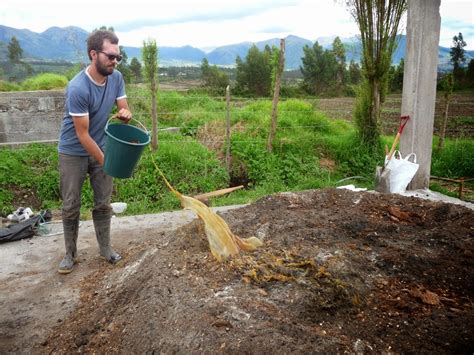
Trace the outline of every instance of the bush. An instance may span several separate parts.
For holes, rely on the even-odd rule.
[[[18,91],[20,90],[20,86],[17,84],[0,80],[0,92],[7,92],[14,91]]]
[[[457,139],[455,140],[451,140],[445,141],[445,145],[442,151],[433,151],[431,171],[431,175],[451,178],[468,177],[474,177],[474,140],[465,140]]]
[[[19,207],[20,201],[13,199],[24,196],[15,196],[14,192],[21,193],[31,192],[40,197],[43,208],[59,207],[59,175],[57,167],[58,158],[56,146],[52,145],[31,144],[17,149],[9,149],[8,155],[2,153],[9,148],[0,148],[0,213],[4,215],[10,213],[14,210],[13,206]]]
[[[373,183],[376,166],[383,164],[384,153],[380,145],[380,149],[376,150],[361,143],[356,132],[353,129],[337,135],[327,137],[325,143],[329,152],[331,152],[339,167],[339,171],[344,177],[361,176],[371,183]]]
[[[228,187],[229,178],[226,171],[220,164],[214,153],[209,151],[191,138],[168,134],[162,134],[159,139],[159,149],[153,154],[149,148],[145,150],[131,179],[115,179],[116,191],[113,199],[120,201],[126,201],[131,208],[129,212],[138,211],[142,213],[147,210],[162,210],[179,208],[179,202],[175,196],[169,192],[153,162],[156,163],[172,186],[180,192],[189,196]]]
[[[21,85],[22,89],[26,91],[45,90],[49,90],[65,88],[68,84],[68,80],[66,76],[50,73],[44,73],[28,79],[24,81]]]

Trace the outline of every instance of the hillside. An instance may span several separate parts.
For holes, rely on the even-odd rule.
[[[38,59],[54,61],[87,62],[86,49],[85,44],[88,32],[80,28],[71,26],[62,28],[58,27],[52,27],[41,33],[37,33],[24,29],[17,29],[0,25],[0,60],[6,60],[6,45],[14,35],[18,40],[23,50],[25,59]],[[203,58],[207,58],[210,64],[225,66],[234,66],[237,55],[244,59],[250,47],[254,44],[262,51],[266,45],[279,47],[279,38],[273,38],[264,41],[256,42],[245,42],[218,47],[207,53],[203,50],[189,45],[180,47],[158,47],[160,65],[165,67],[172,66],[199,66]],[[304,45],[313,46],[314,41],[291,35],[286,38],[286,70],[300,68]],[[360,61],[361,46],[359,40],[355,37],[341,39],[347,51],[346,56],[347,63],[351,60]],[[399,45],[392,59],[393,64],[398,64],[405,54],[406,36],[400,36]],[[449,48],[439,47],[439,63],[441,70],[449,69]],[[130,59],[134,57],[141,59],[141,48],[125,46],[124,49]],[[315,39],[325,48],[331,48],[335,35]],[[466,51],[466,64],[474,57],[474,51]]]

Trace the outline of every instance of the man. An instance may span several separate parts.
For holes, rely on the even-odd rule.
[[[74,77],[68,85],[66,95],[65,114],[62,123],[58,147],[59,155],[60,191],[63,202],[62,217],[66,254],[59,266],[58,272],[64,274],[72,272],[77,253],[77,246],[81,201],[81,193],[84,182],[88,174],[94,197],[94,206],[92,212],[93,222],[101,256],[111,263],[116,263],[122,257],[110,247],[110,237],[112,177],[105,174],[102,168],[104,161],[105,134],[104,129],[114,104],[118,107],[118,118],[127,123],[132,117],[126,98],[124,81],[120,72],[113,69],[121,59],[117,37],[112,31],[98,30],[88,36],[87,45],[88,56],[91,61],[90,65]]]

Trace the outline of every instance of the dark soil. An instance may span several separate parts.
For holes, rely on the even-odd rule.
[[[474,92],[463,92],[461,93],[455,93],[451,99],[448,111],[448,122],[446,136],[452,138],[470,138],[474,137]],[[395,136],[399,127],[400,121],[400,113],[402,97],[400,93],[388,95],[382,109],[381,122],[381,127],[383,134]],[[355,98],[346,97],[340,98],[322,99],[318,99],[318,108],[324,112],[330,117],[343,119],[353,121],[353,110],[355,106]],[[442,92],[437,92],[433,132],[435,135],[439,135],[444,118],[445,112],[445,100]]]
[[[461,206],[400,196],[332,189],[284,193],[263,198],[247,207],[231,211],[223,215],[233,232],[242,237],[255,236],[264,240],[264,247],[220,264],[211,256],[202,223],[197,220],[175,232],[161,236],[159,231],[146,242],[129,248],[122,266],[111,269],[104,267],[83,280],[81,287],[81,303],[75,311],[52,331],[47,341],[37,347],[38,352],[51,353],[301,353],[474,353],[474,211]]]

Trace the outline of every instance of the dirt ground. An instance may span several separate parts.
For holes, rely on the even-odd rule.
[[[446,136],[452,138],[474,138],[474,93],[468,92],[461,93],[455,93],[451,99],[448,111],[448,122]],[[353,121],[353,111],[355,103],[355,98],[347,97],[337,97],[339,98],[318,99],[317,104],[318,109],[324,112],[330,117],[344,119],[349,121]],[[387,96],[386,100],[383,106],[381,120],[383,133],[387,135],[395,135],[398,129],[400,122],[400,110],[402,98],[401,94],[392,94]],[[442,92],[438,92],[436,98],[434,124],[434,134],[438,135],[441,129],[445,113],[445,100]]]
[[[217,262],[210,253],[202,222],[196,219],[177,229],[161,230],[153,228],[132,232],[134,228],[116,232],[114,240],[122,240],[120,247],[126,259],[114,268],[86,254],[77,271],[68,276],[50,275],[57,287],[67,283],[72,295],[65,298],[53,317],[48,309],[51,303],[46,289],[31,306],[45,311],[45,319],[37,321],[36,326],[46,328],[35,340],[19,337],[4,322],[0,323],[0,334],[9,330],[8,347],[0,348],[0,352],[69,353],[351,353],[474,353],[474,210],[462,206],[391,194],[386,195],[337,189],[324,189],[267,196],[250,205],[221,213],[233,232],[242,237],[256,236],[264,241],[264,246],[252,253],[245,253],[224,263]],[[21,334],[21,321],[17,326]]]

